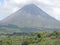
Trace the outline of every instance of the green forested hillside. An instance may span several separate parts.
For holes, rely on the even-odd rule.
[[[5,34],[6,35],[0,34],[0,45],[60,45],[60,31],[55,31],[53,32],[39,32],[29,33],[29,34],[30,35],[26,35],[24,34],[28,34],[28,33],[23,33],[23,34],[23,35],[19,35],[17,34],[22,34],[22,33],[14,33],[14,35],[12,34],[7,34],[9,35]]]

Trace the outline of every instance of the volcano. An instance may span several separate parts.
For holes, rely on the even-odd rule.
[[[49,29],[54,28],[54,29],[57,28],[55,29],[60,28],[60,22],[54,18],[50,16],[50,15],[45,12],[40,8],[36,5],[34,4],[29,4],[27,5],[26,5],[20,9],[16,12],[12,14],[3,20],[0,22],[2,22],[1,25],[3,25],[2,28],[4,25],[8,25],[12,26],[10,25],[15,25],[19,27],[27,27],[23,29],[26,29],[28,26],[29,29],[32,28],[40,28],[38,29],[43,28],[51,28]],[[1,26],[0,25],[0,27],[1,27]],[[30,30],[28,30],[28,31],[29,31]],[[32,30],[31,29],[31,31],[32,31]],[[8,27],[8,26],[7,26],[7,27]]]

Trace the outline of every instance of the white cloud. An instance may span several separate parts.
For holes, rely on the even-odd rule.
[[[60,0],[51,0],[52,4],[53,2],[55,6],[60,6]]]
[[[25,3],[23,4],[32,3],[36,1],[37,0],[13,0],[18,4]]]
[[[49,0],[37,0],[38,2],[46,5],[55,5]]]
[[[53,8],[52,12],[55,18],[59,20],[60,20],[60,8]]]
[[[58,14],[59,16],[60,12],[60,8],[53,8],[53,10],[54,14]]]
[[[59,9],[60,5],[60,0],[4,0],[4,3],[2,5],[0,2],[0,17],[2,17],[2,18],[7,16],[12,13],[16,11],[24,5],[28,4],[33,3],[39,4],[39,8],[40,7],[44,10],[49,14],[59,20],[60,20],[59,16],[60,18],[60,7]]]
[[[6,17],[17,10],[19,8],[15,5],[16,3],[14,1],[10,0],[6,1],[8,0],[4,0],[4,3],[0,5],[0,20]]]
[[[27,3],[25,2],[29,0],[27,0],[13,0],[18,4],[23,3]]]

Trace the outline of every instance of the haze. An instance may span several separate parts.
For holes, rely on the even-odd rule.
[[[22,7],[27,4],[33,3],[37,5],[39,6],[37,7],[40,7],[42,9],[51,16],[57,19],[58,20],[60,20],[60,7],[59,3],[60,5],[60,0],[0,0],[0,20],[4,19],[5,18],[11,14],[15,12]]]

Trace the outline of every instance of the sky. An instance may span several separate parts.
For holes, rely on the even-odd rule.
[[[33,3],[37,5],[37,6],[43,10],[51,16],[60,21],[60,0],[0,0],[0,20],[2,20],[13,13],[22,8],[24,5]]]

